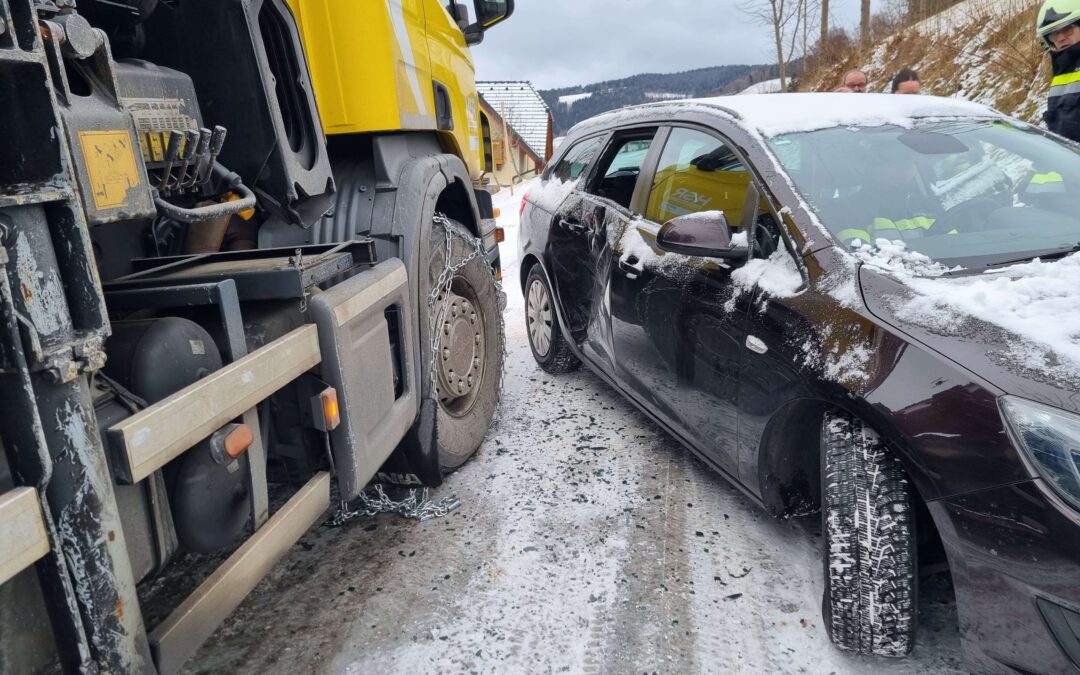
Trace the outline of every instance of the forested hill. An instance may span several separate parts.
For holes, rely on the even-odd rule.
[[[739,92],[753,84],[777,77],[776,66],[726,65],[667,74],[650,73],[587,85],[539,91],[554,114],[556,136],[562,135],[578,122],[603,112],[627,106],[660,100],[705,97]]]

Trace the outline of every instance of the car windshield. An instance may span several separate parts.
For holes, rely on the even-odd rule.
[[[1080,244],[1080,209],[1072,196],[1080,189],[1080,152],[1073,146],[1030,128],[998,119],[976,119],[957,121],[927,121],[906,129],[896,126],[834,128],[775,136],[768,143],[801,195],[836,239],[850,248],[875,244],[879,239],[902,240],[908,248],[949,266],[979,267],[1068,252]]]

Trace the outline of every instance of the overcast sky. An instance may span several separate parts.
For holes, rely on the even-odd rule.
[[[648,72],[674,72],[713,65],[774,63],[775,49],[771,42],[771,28],[755,24],[736,8],[739,0],[516,0],[513,17],[489,30],[483,43],[473,48],[479,80],[530,80],[539,89],[585,84]],[[830,6],[834,25],[853,26],[858,23],[859,0],[832,0]],[[882,0],[873,0],[875,9]]]

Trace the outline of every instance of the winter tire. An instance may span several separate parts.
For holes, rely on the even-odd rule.
[[[905,472],[899,460],[888,451],[877,434],[858,419],[843,413],[826,415],[822,429],[822,515],[824,539],[824,620],[832,642],[841,649],[862,654],[901,658],[911,652],[914,642],[916,623],[916,544],[911,489]]]
[[[462,236],[468,230],[452,219],[444,226],[437,217],[422,258],[420,329],[422,370],[427,380],[425,390],[429,389],[434,365],[434,381],[438,403],[435,424],[435,432],[440,470],[445,474],[457,469],[473,455],[484,440],[495,413],[500,393],[504,338],[500,301],[501,292],[484,257],[476,254],[473,244]],[[455,274],[450,284],[449,295],[439,292],[434,309],[427,306],[431,291],[447,268],[458,265],[469,256],[475,256]],[[440,333],[439,352],[432,358],[433,337],[431,324]],[[449,256],[447,252],[447,227],[456,232],[451,234]]]
[[[540,367],[548,373],[559,374],[573,371],[580,367],[580,361],[570,350],[569,344],[562,333],[556,318],[552,292],[540,265],[533,265],[525,283],[526,325],[530,348],[534,358]]]

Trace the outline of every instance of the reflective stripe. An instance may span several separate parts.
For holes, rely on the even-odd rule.
[[[895,221],[884,218],[874,218],[869,230],[853,228],[843,230],[836,235],[843,241],[848,242],[858,239],[870,244],[878,237],[874,235],[887,234],[883,231],[894,230],[893,236],[898,236],[904,232],[916,230],[927,230],[934,224],[935,219],[924,216],[919,216],[912,218]]]
[[[871,243],[871,240],[869,232],[865,230],[851,228],[843,230],[837,234],[841,241],[850,242],[857,239],[867,243]]]
[[[1058,97],[1071,94],[1080,93],[1080,82],[1074,82],[1072,83],[1052,86],[1048,95],[1051,98]]]
[[[1052,79],[1051,86],[1055,87],[1075,83],[1080,82],[1080,71],[1074,71],[1076,72],[1067,73],[1057,76]]]
[[[1033,176],[1030,182],[1033,185],[1044,185],[1054,183],[1063,183],[1063,178],[1058,172],[1048,172],[1046,173],[1040,173]]]
[[[935,219],[923,216],[896,221],[896,228],[903,232],[917,229],[928,230],[934,224]]]

